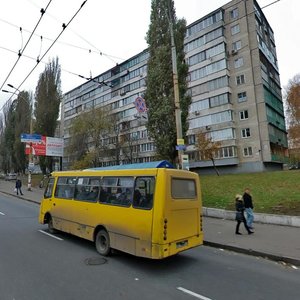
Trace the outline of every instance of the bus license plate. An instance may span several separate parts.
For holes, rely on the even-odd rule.
[[[188,241],[186,239],[185,241],[177,242],[176,244],[176,248],[180,248],[184,247],[188,245]]]

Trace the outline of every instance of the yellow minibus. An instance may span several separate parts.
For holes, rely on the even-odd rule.
[[[39,220],[40,224],[48,224],[48,229],[52,234],[57,230],[72,234],[94,242],[97,250],[100,254],[106,256],[114,249],[120,250],[137,256],[155,259],[161,259],[203,244],[201,191],[198,174],[188,171],[175,169],[166,161],[116,166],[104,168],[95,168],[78,171],[61,171],[52,173],[46,188],[40,207]]]

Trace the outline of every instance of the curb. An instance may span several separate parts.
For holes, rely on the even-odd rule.
[[[20,196],[7,192],[3,191],[0,191],[2,193],[7,195],[12,196],[16,198],[18,198],[24,200],[28,202],[34,203],[40,205],[40,202],[30,199]]]
[[[295,227],[300,227],[300,217],[298,216],[277,215],[273,214],[254,213],[255,222],[265,224],[270,224]],[[208,217],[218,218],[230,220],[235,220],[235,212],[222,209],[210,208],[204,207],[202,208],[203,216]]]
[[[276,255],[259,251],[254,251],[256,250],[242,248],[234,246],[217,243],[208,241],[203,241],[203,245],[216,248],[220,248],[239,253],[250,255],[252,256],[266,258],[272,261],[278,262],[283,262],[287,264],[296,266],[300,267],[300,260],[295,258]]]

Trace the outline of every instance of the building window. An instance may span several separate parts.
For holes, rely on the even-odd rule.
[[[231,139],[235,138],[234,128],[227,128],[225,129],[219,130],[210,132],[208,135],[214,142],[219,141]]]
[[[233,43],[232,44],[232,50],[237,51],[241,49],[242,47],[241,41],[239,41],[241,40],[237,41]]]
[[[239,104],[241,102],[243,102],[247,101],[247,96],[246,92],[241,92],[237,94]]]
[[[242,57],[239,58],[235,60],[234,61],[234,66],[235,68],[239,68],[239,67],[243,66],[244,62]]]
[[[188,145],[194,145],[196,140],[195,135],[189,135],[188,138]]]
[[[212,97],[209,99],[210,103],[210,107],[220,106],[221,105],[229,103],[229,97],[227,93],[225,94],[218,95],[214,97]]]
[[[245,83],[245,77],[243,73],[242,75],[240,75],[236,77],[236,81],[237,85],[240,85]]]
[[[243,138],[247,138],[251,136],[250,129],[251,128],[245,128],[241,130],[242,139]]]
[[[240,113],[240,120],[243,120],[248,119],[248,110],[243,110],[245,111],[240,111],[239,115]]]
[[[226,158],[237,157],[236,148],[233,146],[229,146],[231,147],[224,147],[219,149],[215,154],[215,158],[220,158],[218,159]]]
[[[244,157],[247,157],[252,156],[252,147],[247,147],[243,149],[243,153]]]
[[[231,27],[231,35],[234,35],[240,32],[240,28],[239,24],[236,25]]]
[[[231,19],[237,18],[239,14],[238,13],[238,8],[236,8],[230,11],[230,15]]]

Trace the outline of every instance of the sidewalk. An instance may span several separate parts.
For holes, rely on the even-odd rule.
[[[279,261],[298,266],[300,266],[300,240],[299,238],[300,228],[296,227],[278,225],[270,224],[254,223],[254,234],[248,235],[242,223],[240,226],[240,231],[243,235],[236,235],[235,230],[236,222],[232,220],[208,217],[204,217],[203,229],[204,231],[204,244],[211,246],[257,256],[265,257],[272,260]]]
[[[261,219],[266,223],[254,223],[255,228],[255,232],[252,236],[247,234],[242,223],[240,229],[243,235],[235,235],[235,230],[236,222],[233,220],[234,212],[226,212],[224,217],[224,213],[214,211],[215,217],[211,217],[208,209],[204,208],[203,212],[205,216],[203,218],[204,244],[210,246],[231,250],[256,256],[266,257],[272,260],[279,261],[298,266],[300,266],[300,240],[299,238],[300,228],[293,226],[285,226],[267,223],[273,220],[260,214]],[[8,181],[0,180],[0,192],[6,194],[13,195],[18,198],[39,204],[43,196],[44,190],[37,187],[32,187],[32,191],[27,191],[27,186],[24,182],[22,189],[24,196],[16,196],[14,192],[15,181]],[[282,216],[281,219],[284,220],[290,218]]]

